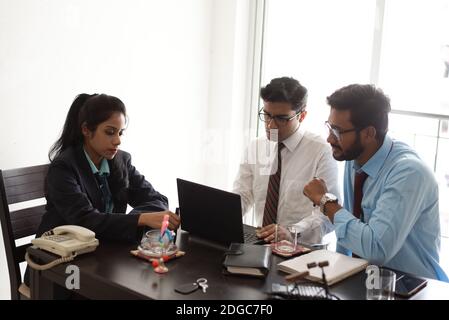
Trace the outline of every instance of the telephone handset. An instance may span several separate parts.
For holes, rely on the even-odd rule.
[[[77,255],[94,251],[99,244],[98,240],[95,237],[95,233],[88,229],[80,226],[72,225],[64,225],[55,228],[45,233],[39,238],[34,239],[31,241],[33,245],[43,250],[46,250],[62,257],[46,265],[39,265],[33,262],[27,254],[26,259],[30,267],[39,270],[44,270],[52,267],[58,264],[73,260]]]
[[[70,225],[65,225],[54,228],[50,233],[45,233],[42,237],[31,240],[32,244],[39,248],[56,254],[63,257],[67,257],[73,254],[81,254],[87,252],[94,251],[98,245],[98,241],[95,237],[95,233],[90,230],[80,226]]]

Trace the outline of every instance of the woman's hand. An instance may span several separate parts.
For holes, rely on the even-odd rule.
[[[167,215],[169,216],[169,224],[168,228],[173,230],[178,228],[180,223],[180,217],[174,213],[170,211],[162,211],[160,212],[152,212],[144,213],[140,214],[138,221],[138,226],[147,226],[152,228],[157,229],[161,228],[164,216]]]

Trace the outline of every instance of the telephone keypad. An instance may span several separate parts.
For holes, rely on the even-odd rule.
[[[51,236],[46,236],[46,239],[57,242],[62,242],[67,241],[72,239],[72,238],[67,236],[61,235],[49,235]]]

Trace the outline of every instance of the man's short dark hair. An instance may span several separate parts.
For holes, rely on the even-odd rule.
[[[372,125],[376,130],[376,139],[382,142],[388,130],[388,114],[391,110],[390,99],[385,95],[381,89],[377,88],[373,85],[367,84],[368,85],[352,84],[335,91],[334,93],[327,98],[327,103],[333,108],[341,111],[346,110],[350,110],[350,119],[355,128],[362,129]]]
[[[272,79],[270,83],[265,87],[261,87],[260,94],[262,99],[267,102],[286,102],[292,104],[292,109],[297,113],[304,110],[306,106],[307,100],[307,89],[299,83],[299,81],[293,78],[289,77],[283,77],[279,78]]]

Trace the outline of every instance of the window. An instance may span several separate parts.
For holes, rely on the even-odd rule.
[[[327,118],[328,108],[324,99],[337,88],[350,83],[360,82],[365,83],[369,81],[370,73],[371,50],[373,38],[375,0],[364,1],[352,0],[335,1],[329,0],[310,1],[306,0],[277,0],[267,2],[266,21],[264,40],[262,78],[262,85],[266,84],[273,78],[283,76],[291,76],[299,80],[309,91],[307,120],[304,124],[311,128],[323,127],[323,122]]]
[[[383,20],[383,33],[381,45],[381,54],[378,84],[391,96],[394,109],[449,115],[449,1],[445,0],[428,1],[422,0],[397,0],[385,2],[385,12]]]
[[[449,0],[426,1],[422,0],[397,0],[393,1],[373,0],[362,1],[352,0],[335,1],[331,0],[308,1],[304,0],[267,0],[265,25],[263,37],[262,72],[261,85],[265,85],[273,78],[283,76],[293,76],[309,89],[308,114],[304,127],[325,135],[322,124],[327,118],[329,109],[325,98],[338,88],[351,83],[374,83],[380,87],[390,96],[393,110],[390,117],[390,134],[408,143],[415,148],[425,162],[433,169],[440,188],[440,206],[442,235],[449,237],[449,168],[449,78]],[[259,126],[259,134],[263,133],[263,126]]]
[[[449,19],[449,0],[428,1],[420,0],[396,0],[385,2],[381,43],[381,55],[379,63],[379,74],[378,85],[390,96],[392,103],[392,108],[398,112],[390,116],[391,121],[390,128],[392,135],[399,138],[413,146],[427,164],[434,170],[439,186],[440,195],[439,199],[441,219],[442,235],[449,237],[449,203],[447,195],[449,194],[449,169],[447,165],[449,158],[448,122],[449,108]]]

